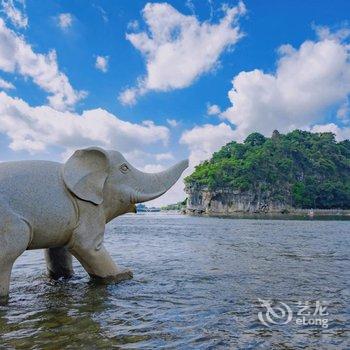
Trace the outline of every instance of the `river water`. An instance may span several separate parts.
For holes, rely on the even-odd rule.
[[[114,349],[304,349],[346,349],[349,344],[349,287],[350,221],[317,221],[230,219],[206,218],[159,214],[148,214],[126,215],[109,224],[105,239],[107,248],[115,260],[122,265],[134,269],[134,279],[120,284],[105,285],[90,281],[83,269],[75,262],[76,276],[68,281],[51,282],[45,276],[45,267],[41,251],[28,251],[17,260],[13,272],[9,305],[0,307],[0,349]],[[261,300],[271,302],[272,308],[267,312]],[[313,325],[311,318],[321,320],[324,324]],[[301,319],[304,312],[312,312],[306,318],[307,324]],[[259,313],[266,324],[260,322]]]

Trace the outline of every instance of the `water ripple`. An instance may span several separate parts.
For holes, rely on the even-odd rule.
[[[13,272],[9,305],[0,307],[0,348],[9,349],[152,349],[313,349],[318,348],[345,349],[348,338],[349,271],[350,223],[343,221],[299,221],[222,219],[159,215],[125,215],[109,225],[106,237],[106,247],[117,262],[134,270],[135,279],[119,284],[101,284],[90,280],[76,261],[75,264],[76,276],[68,281],[51,282],[45,275],[44,260],[40,251],[27,252],[17,261]],[[294,305],[299,301],[326,300],[329,304],[329,325],[328,329],[301,327],[293,323],[268,328],[262,325],[257,318],[259,298],[283,302]]]

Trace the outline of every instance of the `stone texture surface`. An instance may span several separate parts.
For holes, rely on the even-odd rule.
[[[4,299],[8,296],[11,271],[14,262],[26,249],[46,249],[46,258],[49,275],[55,278],[68,277],[73,273],[71,265],[71,253],[79,260],[87,272],[93,277],[112,279],[118,281],[132,277],[131,271],[118,269],[103,245],[105,224],[118,216],[128,212],[134,212],[136,203],[148,201],[164,194],[178,179],[188,165],[188,161],[183,161],[167,170],[157,174],[146,174],[132,167],[118,151],[108,151],[95,147],[77,151],[73,155],[65,164],[47,161],[33,161],[5,162],[0,165],[0,298]]]
[[[220,214],[227,215],[237,213],[279,213],[289,208],[285,203],[274,201],[275,202],[270,201],[267,193],[258,193],[250,191],[243,192],[230,189],[218,189],[214,191],[204,187],[187,187],[186,191],[188,195],[188,202],[187,209],[189,212],[193,212],[211,214]]]
[[[192,186],[186,186],[186,192],[188,195],[188,199],[186,211],[189,214],[204,214],[216,216],[227,215],[227,216],[239,214],[280,214],[303,215],[308,215],[312,212],[313,215],[325,216],[340,215],[350,216],[350,210],[332,209],[305,209],[295,208],[285,203],[270,199],[271,195],[268,191],[264,192],[259,192],[247,191],[243,192],[230,189],[224,189],[210,190],[206,187]]]

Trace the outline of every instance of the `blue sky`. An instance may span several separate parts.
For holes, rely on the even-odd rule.
[[[228,1],[206,0],[155,2],[130,0],[106,1],[61,1],[1,0],[0,27],[0,161],[40,158],[64,161],[74,149],[94,145],[118,149],[135,165],[147,171],[160,170],[188,156],[193,167],[231,139],[241,141],[253,130],[268,135],[276,128],[283,132],[298,128],[316,131],[333,131],[339,139],[350,138],[348,96],[350,92],[349,25],[350,1],[344,1]],[[171,192],[155,203],[161,204],[184,198],[181,181]]]

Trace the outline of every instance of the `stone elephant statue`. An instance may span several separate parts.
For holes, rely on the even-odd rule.
[[[110,278],[117,281],[133,278],[130,270],[122,270],[114,263],[103,244],[106,223],[125,213],[135,211],[135,204],[155,199],[170,189],[188,166],[188,160],[183,161],[163,172],[152,174],[144,173],[136,169],[127,162],[121,153],[94,147],[76,151],[65,164],[49,161],[24,161],[0,163],[0,298],[5,301],[8,296],[11,272],[14,262],[25,250],[44,249],[48,272],[52,278],[69,277],[73,274],[72,263],[72,255],[76,257],[91,277]]]

